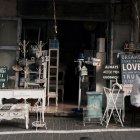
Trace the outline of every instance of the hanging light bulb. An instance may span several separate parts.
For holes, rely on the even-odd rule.
[[[87,71],[86,65],[85,67],[84,65],[81,69],[81,76],[84,76],[88,74]]]
[[[84,82],[84,76],[86,76],[88,74],[86,66],[83,66],[81,69],[81,81]]]

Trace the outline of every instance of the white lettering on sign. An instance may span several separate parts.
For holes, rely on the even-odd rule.
[[[135,70],[140,70],[140,63],[130,63],[126,64],[122,64],[122,67],[123,71],[127,71],[128,69],[128,71]]]
[[[2,88],[6,87],[5,86],[5,83],[2,83]]]
[[[0,78],[3,78],[3,74],[0,73]]]
[[[121,57],[121,72],[122,70],[121,74],[122,78],[120,79],[122,79],[122,83],[128,84],[132,84],[134,80],[136,77],[136,75],[140,75],[140,55],[136,54],[122,54]]]
[[[118,69],[120,67],[117,65],[107,65],[106,64],[105,69]]]
[[[0,73],[6,73],[6,69],[4,68],[0,68]]]
[[[133,74],[126,74],[121,76],[123,76],[123,79],[133,79],[134,80],[135,79],[135,75]]]
[[[133,60],[138,60],[136,59],[140,60],[140,55],[122,55],[121,58],[123,60],[130,60],[128,59]]]
[[[119,78],[119,76],[103,76],[103,79],[115,79]]]

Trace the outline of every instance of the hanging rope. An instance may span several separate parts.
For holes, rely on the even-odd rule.
[[[55,0],[53,0],[53,7],[54,19],[54,24],[55,34],[57,34],[57,29],[56,16],[56,9]]]

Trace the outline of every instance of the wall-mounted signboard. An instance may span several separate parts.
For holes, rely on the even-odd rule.
[[[8,67],[4,66],[0,66],[0,88],[6,88],[8,81]]]
[[[125,84],[132,84],[137,74],[138,76],[140,73],[140,55],[138,54],[122,54],[121,57],[121,75],[122,83]]]
[[[103,79],[107,79],[111,80],[118,79],[120,76],[120,66],[119,65],[111,64],[109,65],[105,65],[103,72]]]

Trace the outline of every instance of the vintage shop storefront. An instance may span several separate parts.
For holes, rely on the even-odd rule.
[[[54,3],[49,0],[34,0],[36,1],[30,0],[15,0],[11,2],[6,2],[3,0],[3,4],[5,7],[10,4],[10,10],[6,12],[2,9],[0,21],[1,30],[0,35],[0,54],[3,59],[0,60],[0,66],[8,66],[8,74],[9,78],[7,88],[12,89],[21,86],[22,89],[24,84],[20,81],[24,80],[20,71],[18,75],[18,73],[14,71],[12,67],[14,66],[21,57],[24,58],[24,48],[21,53],[19,50],[19,42],[21,42],[23,48],[24,44],[23,40],[26,40],[25,44],[29,41],[27,53],[26,57],[30,60],[32,58],[30,54],[32,47],[41,41],[43,42],[42,49],[45,50],[49,50],[49,39],[54,39],[57,34],[57,38],[59,41],[59,64],[65,69],[64,96],[63,103],[68,102],[73,104],[77,104],[78,98],[78,92],[79,88],[77,66],[79,65],[75,62],[79,57],[83,53],[85,61],[91,58],[98,58],[102,61],[100,67],[88,66],[90,73],[87,77],[86,75],[84,81],[82,84],[82,103],[86,103],[86,90],[95,90],[93,91],[103,92],[103,86],[110,86],[111,82],[107,82],[108,80],[103,79],[103,73],[104,65],[109,64],[120,64],[119,60],[118,55],[124,52],[123,46],[125,41],[133,41],[137,43],[137,39],[138,35],[132,25],[134,23],[131,17],[131,11],[128,9],[132,9],[130,1],[115,1],[105,0],[103,3],[101,0],[95,1],[89,0],[85,3],[83,0],[75,2],[74,0],[69,1],[65,2],[63,0],[57,1]],[[61,98],[58,97],[58,102],[62,102]]]

